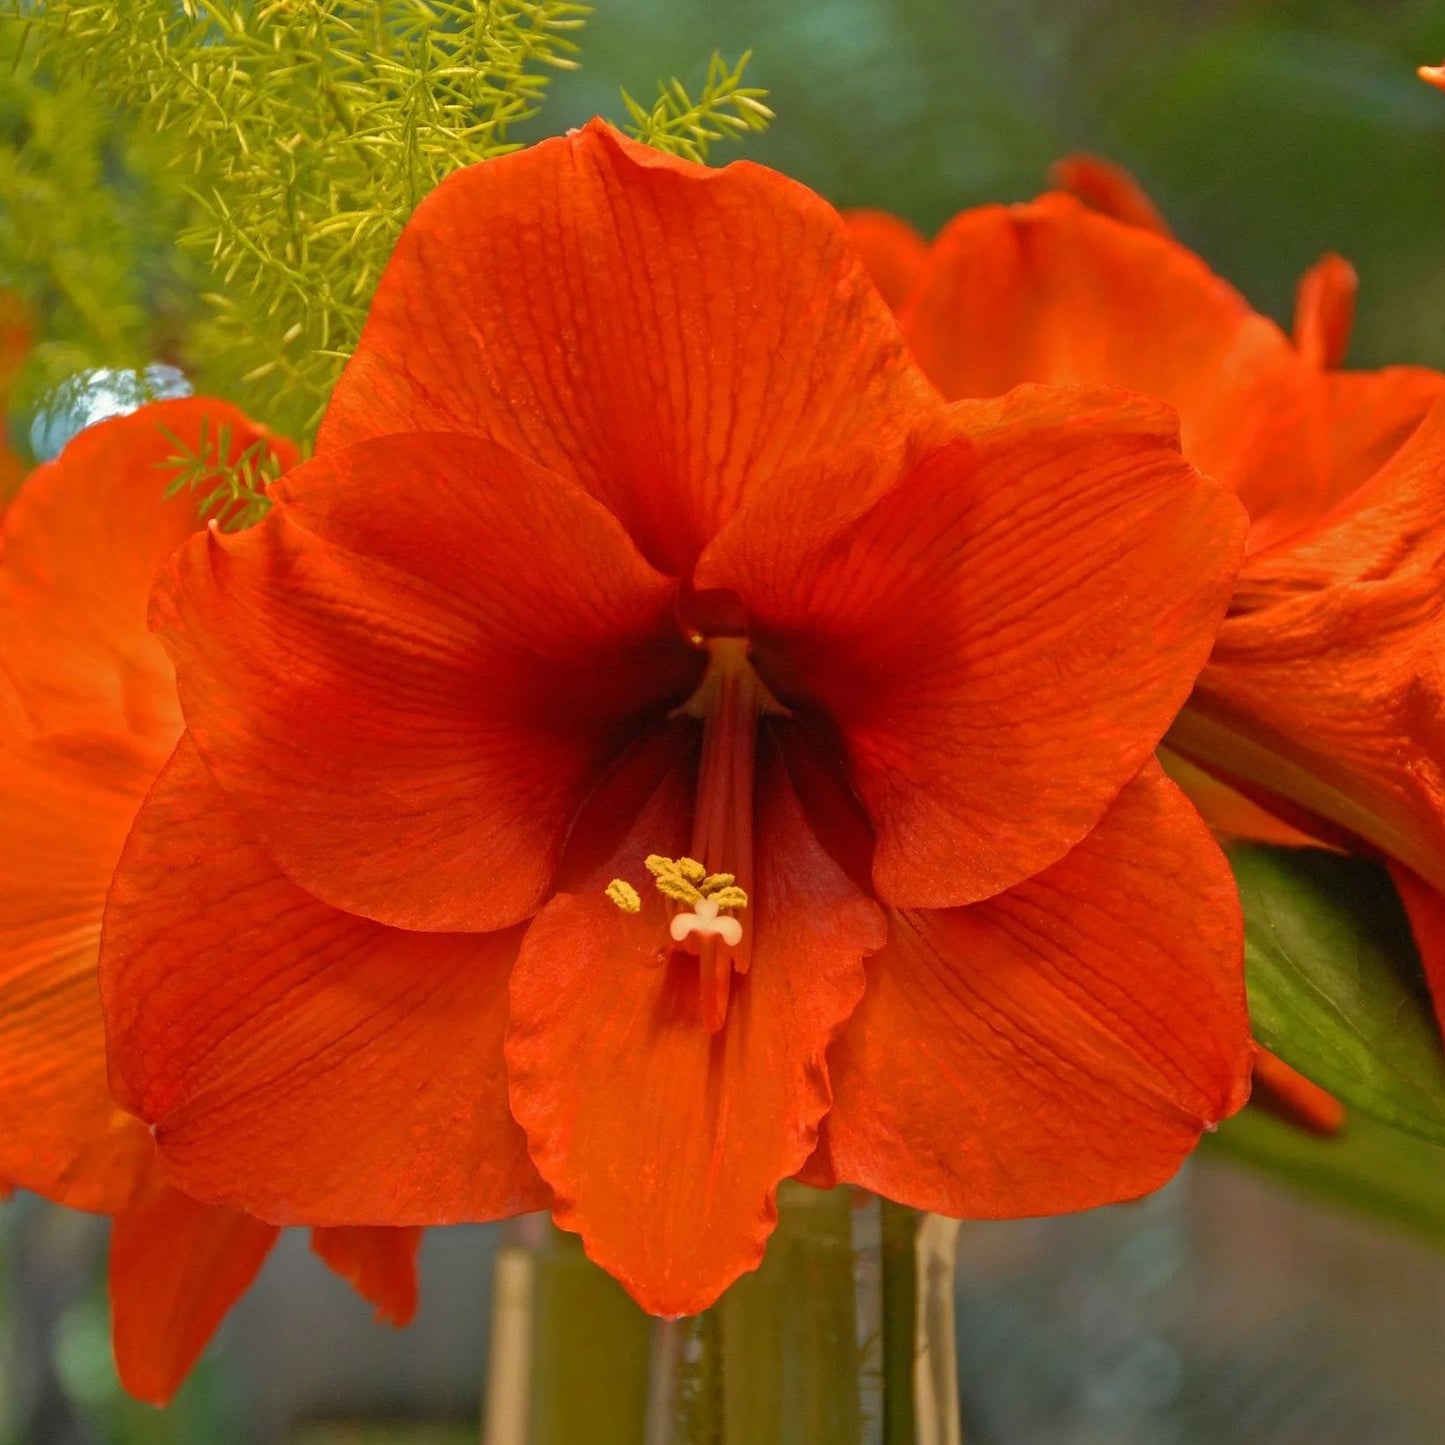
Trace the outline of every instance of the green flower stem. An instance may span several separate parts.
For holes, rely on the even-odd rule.
[[[518,1222],[498,1256],[494,1274],[494,1302],[484,1442],[493,1445],[639,1445],[647,1413],[651,1321],[610,1276],[586,1259],[577,1236],[556,1229],[543,1218],[534,1216]]]
[[[587,1262],[576,1240],[538,1219],[525,1221],[498,1258],[486,1445],[716,1445],[803,1441],[811,1445],[958,1445],[958,1401],[954,1377],[952,1269],[957,1226],[847,1188],[823,1191],[788,1183],[779,1191],[779,1222],[760,1269],[739,1279],[709,1312],[676,1320],[650,1320],[604,1272]]]

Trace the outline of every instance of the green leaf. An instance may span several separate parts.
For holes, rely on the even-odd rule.
[[[1247,982],[1253,1029],[1259,1041],[1352,1107],[1435,1142],[1445,1144],[1445,1053],[1405,914],[1385,871],[1373,863],[1317,850],[1240,846],[1229,850],[1245,913]]]
[[[1311,1135],[1249,1107],[1202,1141],[1201,1157],[1243,1164],[1274,1176],[1294,1188],[1407,1231],[1445,1248],[1445,1150],[1365,1117],[1353,1115],[1340,1135],[1329,1139]]]

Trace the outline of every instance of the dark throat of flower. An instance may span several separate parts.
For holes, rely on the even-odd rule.
[[[754,858],[754,802],[759,720],[766,714],[787,714],[752,666],[745,637],[705,637],[699,634],[691,639],[710,655],[703,681],[673,716],[698,718],[703,728],[689,856],[677,860],[654,855],[645,861],[659,891],[671,902],[671,967],[695,957],[699,971],[699,1021],[711,1032],[717,1032],[726,1020],[733,973],[746,974],[752,964],[753,920],[743,910],[756,910]],[[607,891],[619,907],[633,912],[640,905],[635,891],[618,879]]]

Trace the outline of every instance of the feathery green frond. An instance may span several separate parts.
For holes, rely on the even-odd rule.
[[[213,309],[188,337],[188,359],[201,385],[228,393],[264,421],[303,437],[310,435],[345,356],[354,345],[379,274],[402,226],[417,202],[450,171],[511,148],[508,127],[535,112],[551,70],[575,65],[575,34],[591,7],[568,0],[54,0],[25,11],[32,45],[65,84],[82,76],[103,100],[163,140],[196,206],[181,242],[211,268]]]
[[[637,139],[656,148],[698,162],[705,162],[712,143],[765,130],[775,115],[765,103],[767,89],[743,85],[744,72],[753,55],[749,50],[731,67],[717,51],[711,57],[703,88],[695,101],[677,78],[660,84],[658,97],[648,111],[624,89],[621,96],[633,122],[627,129]]]
[[[272,505],[265,488],[281,475],[281,465],[267,438],[258,440],[231,461],[232,446],[229,426],[221,426],[213,432],[205,421],[194,449],[168,430],[166,434],[177,450],[159,465],[173,475],[165,493],[168,498],[183,490],[204,491],[198,508],[201,519],[214,519],[223,530],[240,530],[260,520]]]

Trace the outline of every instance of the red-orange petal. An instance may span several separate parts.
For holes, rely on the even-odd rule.
[[[278,1229],[240,1212],[203,1205],[157,1179],[130,1207],[116,1215],[112,1229],[109,1276],[114,1351],[120,1380],[130,1394],[159,1407],[169,1402],[230,1308],[251,1284],[274,1243]]]
[[[186,738],[148,797],[126,847],[107,908],[101,967],[113,1086],[120,1101],[151,1123],[176,1185],[209,1202],[241,1208],[276,1223],[407,1225],[497,1218],[539,1207],[547,1200],[508,1109],[502,1049],[507,980],[519,936],[404,933],[331,909],[290,884],[244,831]]]
[[[157,767],[181,731],[171,663],[146,626],[147,603],[155,573],[165,559],[199,526],[197,494],[164,495],[175,474],[164,465],[182,446],[199,449],[204,431],[213,449],[226,428],[233,457],[267,435],[233,406],[199,397],[153,403],[125,416],[101,421],[75,437],[56,460],[37,469],[5,516],[0,584],[0,669],[8,673],[34,722],[51,730],[112,728],[132,732],[157,747]],[[290,456],[289,444],[275,443],[283,455]]]
[[[89,734],[28,738],[0,750],[0,1004],[0,1177],[74,1207],[111,1212],[127,1203],[154,1152],[145,1128],[115,1105],[108,1089],[96,962],[104,899],[127,832],[155,769],[146,749],[123,737]]]
[[[1346,1114],[1344,1105],[1332,1095],[1271,1052],[1256,1044],[1251,1104],[1308,1132],[1325,1137],[1336,1135],[1344,1125]]]
[[[962,404],[952,410],[957,440],[926,452],[903,481],[846,526],[834,519],[839,493],[866,494],[836,460],[784,476],[739,516],[698,565],[699,586],[734,589],[748,607],[758,665],[784,700],[822,710],[839,729],[852,779],[878,834],[873,876],[879,898],[897,906],[948,907],[989,897],[1054,863],[1088,832],[1156,746],[1203,664],[1231,593],[1246,525],[1238,502],[1179,458],[1170,414],[1153,402],[1100,388],[1024,388],[996,402]]]
[[[675,1317],[707,1308],[738,1275],[755,1267],[776,1221],[775,1186],[797,1171],[811,1151],[830,1096],[823,1052],[862,995],[863,956],[883,943],[882,913],[850,884],[812,834],[778,753],[764,737],[755,882],[743,925],[756,931],[751,969],[733,977],[726,1021],[716,1034],[701,1023],[697,960],[677,955],[663,962],[668,913],[641,865],[650,851],[678,856],[688,848],[692,757],[671,768],[652,793],[623,811],[598,806],[579,827],[579,846],[595,853],[598,835],[617,840],[583,885],[554,899],[530,927],[513,977],[507,1049],[514,1112],[527,1131],[534,1160],[556,1193],[556,1222],[582,1234],[586,1249],[652,1313]],[[602,893],[614,873],[634,882],[645,901],[639,915],[624,915]]]
[[[1437,66],[1424,65],[1417,67],[1417,76],[1422,80],[1438,89],[1445,90],[1445,62]]]
[[[1365,839],[1439,888],[1445,888],[1445,621],[1440,602],[1445,559],[1445,408],[1444,403],[1435,409],[1397,456],[1327,522],[1298,545],[1276,548],[1251,560],[1240,580],[1235,614],[1226,623],[1190,704],[1170,733],[1171,747],[1230,777],[1271,792]]]
[[[1217,836],[1283,846],[1306,847],[1330,847],[1323,840],[1307,833],[1269,812],[1261,805],[1189,760],[1162,746],[1157,755],[1165,772],[1181,789]]]
[[[1401,863],[1388,862],[1389,871],[1406,911],[1417,946],[1441,1031],[1445,1034],[1445,895],[1425,882]]]
[[[966,909],[894,915],[890,945],[869,961],[865,1000],[828,1056],[835,1101],[826,1123],[827,1154],[811,1166],[811,1178],[832,1172],[894,1200],[952,1215],[988,1217],[1057,1213],[1137,1196],[1167,1181],[1203,1131],[1239,1108],[1247,1095],[1252,1052],[1245,1009],[1240,914],[1228,865],[1192,808],[1152,762],[1126,790],[1098,828],[1057,866],[993,900]]]
[[[1349,262],[1335,253],[1327,253],[1304,274],[1297,288],[1293,335],[1296,348],[1307,364],[1321,371],[1332,370],[1341,365],[1347,350],[1353,324],[1358,282],[1357,272]]]
[[[617,515],[653,564],[680,575],[753,485],[795,460],[852,435],[901,433],[915,407],[934,403],[835,211],[799,183],[744,161],[717,171],[662,156],[596,121],[583,129],[458,172],[423,201],[402,235],[381,281],[356,353],[336,388],[317,443],[321,451],[388,432],[431,430],[483,433],[585,486]]]
[[[156,596],[155,619],[173,652],[189,729],[215,777],[290,879],[336,907],[401,928],[477,931],[506,927],[529,915],[545,898],[567,828],[601,767],[641,717],[664,712],[688,694],[700,666],[674,621],[676,585],[645,563],[614,518],[583,491],[484,439],[455,434],[382,437],[301,465],[277,489],[278,503],[260,525],[234,536],[199,538],[178,555]]]
[[[377,1320],[399,1327],[408,1324],[416,1312],[418,1297],[416,1257],[424,1231],[420,1228],[335,1227],[314,1229],[311,1233],[311,1249],[338,1275],[347,1281],[362,1297],[375,1306]]]
[[[1320,523],[1327,521],[1334,506],[1342,505],[1402,448],[1436,404],[1445,398],[1445,374],[1425,368],[1400,366],[1369,372],[1334,372],[1320,378],[1320,403],[1329,450],[1330,476],[1327,495],[1321,499]],[[1304,539],[1307,533],[1284,544]]]
[[[1081,154],[1063,157],[1050,167],[1049,177],[1052,183],[1069,192],[1091,209],[1128,225],[1166,237],[1172,234],[1168,223],[1147,193],[1129,171],[1115,163],[1096,157]]]
[[[862,208],[844,212],[843,217],[872,279],[880,294],[895,312],[901,307],[919,278],[927,257],[928,244],[916,229],[902,219],[884,211]]]
[[[1154,396],[1179,412],[1185,456],[1238,493],[1252,517],[1251,548],[1297,530],[1314,516],[1327,489],[1328,470],[1313,392],[1316,378],[1281,332],[1188,250],[1164,237],[1093,212],[1068,196],[1054,194],[1026,206],[981,208],[960,214],[934,242],[926,271],[899,319],[919,362],[949,398],[994,396],[1021,382],[1106,383]]]

